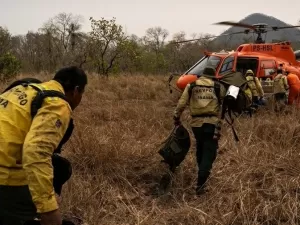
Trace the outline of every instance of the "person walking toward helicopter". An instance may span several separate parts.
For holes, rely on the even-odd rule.
[[[259,101],[259,97],[263,97],[263,91],[260,85],[258,85],[254,75],[254,73],[250,68],[248,71],[247,69],[245,76],[248,82],[248,85],[251,91],[252,97],[252,102],[254,105],[258,105]]]
[[[287,82],[287,77],[283,72],[283,70],[280,66],[277,70],[277,74],[274,79],[273,82],[273,92],[275,103],[275,109],[274,107],[275,112],[278,112],[282,110],[285,104],[286,105],[287,103],[287,97],[286,93],[289,88],[288,81]]]
[[[186,86],[184,91],[179,100],[176,108],[174,112],[174,125],[180,125],[180,117],[186,106],[189,102],[190,113],[192,118],[191,123],[193,133],[196,140],[196,155],[198,167],[198,177],[196,191],[197,195],[204,193],[205,184],[210,175],[210,173],[213,163],[216,158],[218,146],[218,142],[220,137],[221,121],[219,117],[221,113],[221,103],[226,94],[226,89],[221,83],[216,80],[214,80],[216,72],[214,68],[206,67],[204,70],[202,75],[194,82]]]

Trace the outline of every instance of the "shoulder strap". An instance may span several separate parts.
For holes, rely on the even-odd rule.
[[[189,100],[190,100],[192,92],[192,90],[196,85],[196,81],[192,82],[190,84],[189,90],[188,88]]]
[[[219,89],[221,89],[219,81],[215,80],[214,83],[214,88],[218,101],[220,105],[221,103],[221,99],[220,94],[221,90]]]
[[[60,154],[62,150],[62,146],[69,140],[72,134],[74,127],[73,119],[71,118],[70,122],[69,123],[68,127],[65,134],[64,135],[61,141],[58,146],[54,152],[55,153],[56,153]]]
[[[196,85],[196,81],[192,82],[191,81],[190,86],[188,91],[190,97],[191,96],[192,90]]]
[[[31,104],[31,115],[33,119],[36,114],[41,107],[44,99],[48,97],[58,97],[66,101],[67,101],[66,96],[62,93],[58,91],[52,90],[43,90],[31,84],[26,84],[28,85],[35,89],[37,91],[37,95],[36,96],[33,100]],[[68,141],[72,134],[74,127],[73,119],[71,118],[66,131],[62,139],[57,147],[54,152],[60,154],[62,150],[62,146]]]
[[[39,80],[34,78],[25,78],[23,79],[17,80],[12,83],[3,91],[2,91],[1,95],[2,94],[19,85],[25,86],[31,83],[43,83]]]
[[[26,85],[28,85],[35,89],[37,91],[37,95],[36,96],[33,100],[31,106],[31,114],[32,118],[35,116],[42,105],[44,99],[48,97],[58,97],[66,101],[67,101],[66,96],[62,93],[58,91],[52,90],[43,90],[33,85],[29,84]]]

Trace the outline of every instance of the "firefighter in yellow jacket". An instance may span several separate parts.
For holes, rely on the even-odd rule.
[[[32,121],[30,110],[33,97],[36,96],[37,91],[32,87],[19,85],[0,95],[0,224],[7,225],[20,225],[27,221],[32,219],[39,215],[42,225],[61,225],[62,221],[55,194],[53,184],[53,170],[51,159],[54,151],[58,146],[66,131],[71,118],[72,111],[79,105],[87,82],[87,77],[84,71],[76,67],[68,67],[62,69],[57,72],[52,80],[39,84],[33,84],[40,89],[53,90],[63,93],[66,97],[67,101],[56,97],[51,97],[45,98],[42,106]]]
[[[196,192],[198,194],[204,193],[204,186],[210,174],[210,171],[217,154],[219,135],[221,127],[220,115],[221,113],[221,103],[226,93],[225,87],[220,83],[215,82],[214,78],[216,72],[214,68],[207,67],[204,70],[202,75],[194,83],[188,84],[180,98],[174,113],[174,124],[180,124],[180,117],[187,104],[189,104],[189,108],[192,119],[191,122],[192,129],[196,140],[197,146],[196,155],[198,167],[198,178]]]
[[[253,71],[249,69],[248,71],[247,69],[245,76],[248,81],[248,85],[250,90],[251,90],[252,101],[253,103],[258,105],[260,104],[259,101],[263,98],[264,94],[264,92],[262,88],[261,84],[257,77],[256,78]],[[248,95],[250,98],[249,94]]]
[[[282,68],[278,68],[277,70],[277,74],[274,79],[273,82],[273,92],[275,100],[275,111],[280,111],[284,106],[287,102],[287,97],[286,93],[289,88],[287,77],[283,72]]]

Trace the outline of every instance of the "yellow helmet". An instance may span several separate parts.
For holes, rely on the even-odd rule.
[[[246,72],[246,74],[254,74],[254,72],[250,69],[249,68]]]

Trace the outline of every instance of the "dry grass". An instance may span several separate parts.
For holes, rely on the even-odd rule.
[[[167,77],[143,76],[128,76],[112,77],[107,80],[90,76],[89,83],[82,103],[74,113],[75,123],[74,134],[66,146],[63,154],[72,161],[74,170],[73,176],[64,188],[62,206],[63,211],[83,218],[89,225],[120,224],[127,225],[142,224],[147,225],[212,224],[236,225],[245,224],[287,224],[291,225],[300,223],[299,189],[300,157],[298,150],[300,135],[299,113],[293,112],[283,117],[267,111],[261,111],[252,118],[245,117],[235,121],[235,125],[240,139],[240,144],[234,141],[230,126],[223,127],[219,153],[214,165],[211,177],[208,182],[208,194],[196,198],[194,194],[197,170],[194,145],[177,173],[169,194],[159,197],[152,196],[151,192],[165,171],[165,167],[160,162],[161,158],[157,153],[160,144],[167,136],[172,128],[172,114],[178,95],[169,93],[166,85]],[[186,125],[189,119],[186,112],[184,116]]]

